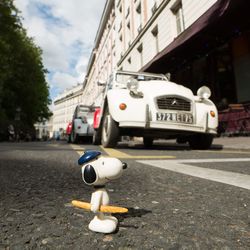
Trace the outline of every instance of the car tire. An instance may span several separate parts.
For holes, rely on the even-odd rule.
[[[96,131],[95,129],[93,135],[92,140],[92,144],[95,145],[100,145],[101,143],[101,129],[97,129]]]
[[[71,137],[71,141],[74,143],[78,143],[79,139],[79,138],[78,134],[73,131],[72,130]]]
[[[113,120],[113,119],[109,112],[108,108],[107,108],[104,114],[102,125],[101,136],[101,142],[104,148],[112,148],[116,146],[118,142],[119,138],[119,127],[117,122]]]
[[[196,135],[192,135],[189,140],[189,144],[192,149],[196,149],[205,150],[210,148],[212,144],[214,136],[210,134],[194,134]]]
[[[67,136],[67,142],[69,143],[73,142],[71,140],[71,134],[70,134],[68,135]]]
[[[143,142],[145,147],[148,148],[152,147],[153,144],[153,140],[155,139],[148,137],[143,137]]]

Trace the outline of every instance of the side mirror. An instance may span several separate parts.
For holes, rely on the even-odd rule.
[[[106,86],[106,82],[101,80],[100,79],[97,83],[98,86]]]

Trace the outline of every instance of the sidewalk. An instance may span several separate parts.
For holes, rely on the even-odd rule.
[[[250,153],[250,136],[233,136],[231,137],[215,137],[212,144],[211,149],[216,149],[232,150],[245,151],[249,151],[249,155]],[[178,144],[177,145],[176,140],[156,140],[155,143],[161,145],[165,145],[177,147],[179,146],[183,147],[183,144]],[[134,142],[135,144],[140,143],[141,145],[142,141],[142,138],[138,137],[136,137],[134,138]]]
[[[214,138],[213,144],[212,148],[215,148],[220,146],[224,149],[237,150],[245,150],[250,151],[250,137],[238,136],[234,136],[236,137],[218,137]]]

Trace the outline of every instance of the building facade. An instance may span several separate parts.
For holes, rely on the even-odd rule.
[[[52,124],[53,118],[48,119],[50,120],[45,120],[39,123],[37,123],[34,125],[36,134],[36,139],[39,140],[48,140],[48,139],[53,137],[53,122]]]
[[[72,121],[72,117],[75,109],[77,105],[83,102],[83,86],[82,84],[78,84],[78,85],[66,90],[61,94],[54,100],[53,117],[53,135],[56,139],[59,136],[63,136],[66,130],[68,123]]]
[[[249,72],[250,66],[250,22],[247,11],[249,3],[244,0],[156,0],[107,0],[96,37],[94,47],[89,62],[83,89],[84,103],[89,105],[95,102],[102,92],[103,87],[97,85],[98,81],[106,81],[111,72],[116,69],[122,70],[145,71],[163,73],[171,73],[172,80],[191,88],[195,92],[202,85],[208,85],[212,90],[212,99],[219,106],[223,98],[232,103],[250,102],[250,76]]]

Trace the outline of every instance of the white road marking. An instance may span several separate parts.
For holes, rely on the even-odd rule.
[[[243,188],[250,190],[250,175],[246,175],[238,173],[213,169],[198,167],[190,165],[192,163],[206,163],[213,162],[211,163],[222,162],[250,162],[250,158],[226,158],[224,159],[186,159],[176,160],[147,160],[137,161],[137,162],[167,170],[196,177],[218,182],[235,186]]]

